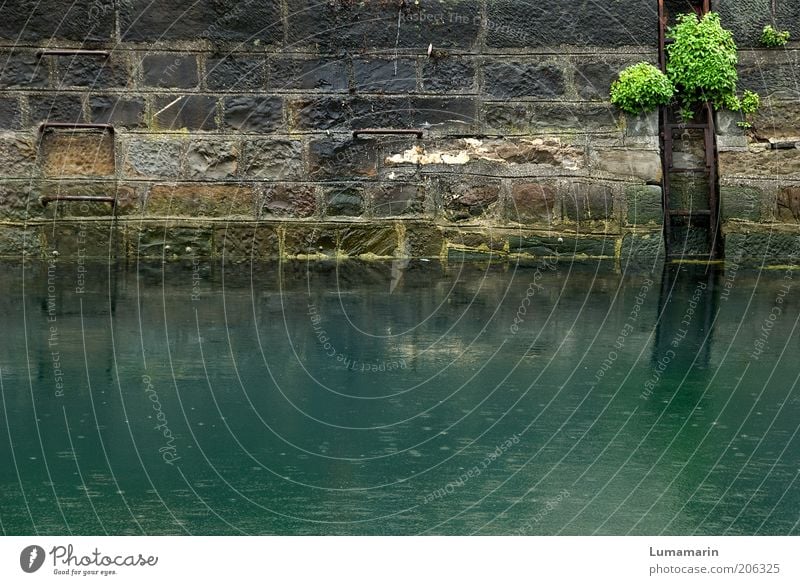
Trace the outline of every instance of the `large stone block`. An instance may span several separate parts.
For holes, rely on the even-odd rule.
[[[283,122],[283,102],[281,98],[275,97],[253,96],[226,97],[223,101],[223,123],[225,127],[248,133],[270,133],[279,128]]]
[[[328,225],[307,225],[293,225],[287,228],[284,237],[282,252],[283,257],[323,256],[335,257],[338,246],[338,236],[335,229]]]
[[[365,210],[365,197],[363,189],[354,187],[333,187],[325,190],[325,206],[324,211],[325,215],[331,217],[344,216],[357,217],[362,215]]]
[[[46,122],[71,123],[83,122],[83,108],[81,96],[77,95],[64,93],[52,93],[28,97],[30,112],[30,121],[31,125],[37,125]]]
[[[208,89],[216,91],[244,91],[260,89],[266,87],[266,62],[262,56],[238,55],[230,55],[222,58],[208,59],[206,63],[206,85]]]
[[[114,137],[111,132],[84,131],[59,131],[45,132],[42,136],[40,147],[43,174],[48,177],[95,176],[108,176],[115,174]]]
[[[281,18],[281,3],[273,1],[248,2],[237,0],[195,0],[191,2],[153,2],[149,0],[127,0],[119,3],[119,16],[121,36],[124,42],[155,41],[169,41],[206,39],[218,41],[276,44],[283,41],[283,28]]]
[[[596,150],[592,153],[593,167],[597,169],[614,175],[637,178],[652,183],[659,183],[662,177],[662,163],[658,152],[646,150],[618,149],[606,149],[602,150]]]
[[[217,126],[216,118],[217,112],[217,98],[213,96],[194,95],[186,96],[162,96],[155,99],[155,105],[154,124],[157,129],[170,130],[186,129],[191,130],[214,130]]]
[[[236,143],[230,141],[208,140],[196,140],[189,143],[186,158],[186,174],[190,179],[205,180],[213,180],[231,178],[236,176],[239,153]]]
[[[754,187],[740,186],[720,186],[720,213],[723,220],[735,219],[759,221],[761,217],[762,200],[764,196],[763,192],[759,189]]]
[[[589,46],[655,46],[657,42],[658,21],[656,4],[648,2],[633,2],[598,5],[592,2],[575,2],[571,0],[560,0],[548,2],[520,2],[516,0],[496,0],[487,4],[486,42],[489,47],[532,47],[570,45],[582,47]]]
[[[486,63],[484,67],[485,88],[487,93],[495,97],[504,99],[520,97],[556,98],[564,95],[565,84],[563,71],[555,65],[516,61],[512,62],[503,62],[496,61]]]
[[[35,227],[18,225],[0,225],[0,257],[18,260],[25,258],[35,258],[41,256],[43,251],[41,236],[41,231]]]
[[[89,100],[90,115],[92,123],[111,124],[117,128],[140,128],[146,126],[145,111],[145,103],[143,98],[126,98],[115,96],[92,96]]]
[[[334,0],[321,5],[314,0],[288,0],[288,42],[293,45],[318,45],[327,51],[342,49],[395,48],[412,48],[425,47],[432,42],[439,48],[468,48],[475,45],[480,27],[480,3],[476,0],[451,0],[447,2],[416,4],[408,2],[399,5],[392,2],[380,2],[358,3],[347,0]]]
[[[779,175],[800,175],[800,150],[796,149],[784,150],[767,150],[763,148],[752,148],[748,151],[728,151],[719,153],[720,176],[731,175],[772,178]]]
[[[197,87],[199,83],[197,61],[197,57],[192,54],[183,54],[173,53],[171,54],[150,54],[143,57],[141,65],[144,85],[149,87],[189,89]]]
[[[339,179],[350,176],[373,177],[377,176],[378,156],[378,145],[374,139],[321,139],[312,141],[309,146],[309,177],[314,180]]]
[[[22,111],[18,99],[15,97],[0,97],[0,129],[5,129],[16,130],[22,128]]]
[[[118,57],[109,58],[94,56],[77,55],[56,57],[56,81],[59,87],[87,87],[96,89],[119,88],[124,88],[129,85],[131,77],[126,59]]]
[[[453,186],[443,194],[445,205],[445,214],[448,219],[454,221],[470,220],[491,214],[497,205],[499,199],[500,189],[499,183],[487,183],[485,184],[472,185],[458,184]]]
[[[31,176],[35,173],[37,152],[34,143],[27,135],[3,134],[0,137],[0,175],[7,177],[27,177]]]
[[[16,43],[23,41],[39,41],[43,43],[52,39],[64,39],[74,41],[112,41],[115,30],[115,0],[76,0],[66,3],[62,0],[15,0],[3,4],[0,22],[0,38],[12,40]]]
[[[316,58],[308,59],[302,59],[282,57],[277,57],[269,62],[269,87],[274,90],[298,89],[309,90],[321,90],[330,92],[339,91],[346,91],[349,87],[349,78],[346,61],[342,59]]]
[[[36,185],[36,196],[50,198],[46,205],[38,205],[45,217],[54,218],[104,217],[138,214],[141,210],[140,201],[136,191],[131,185],[118,185],[114,180],[78,181],[67,181],[57,178],[51,181],[42,181]],[[59,198],[67,196],[115,197],[115,205],[108,202],[92,201],[75,201],[53,200],[51,198]]]
[[[524,224],[545,224],[549,225],[556,219],[557,193],[557,187],[552,184],[534,182],[514,183],[511,189],[510,199],[506,206],[506,218],[511,221]]]
[[[383,185],[375,190],[372,194],[372,212],[375,217],[389,217],[419,215],[424,212],[425,197],[420,187],[414,184],[394,184],[390,185]]]
[[[768,97],[762,100],[762,105],[758,112],[752,116],[753,133],[764,138],[783,139],[797,139],[800,132],[800,110],[797,106],[797,101],[774,100]]]
[[[147,137],[145,138],[133,138],[128,141],[125,149],[124,172],[127,176],[145,178],[171,178],[179,176],[184,155],[185,148],[182,141],[157,137]]]
[[[791,186],[782,188],[778,193],[777,202],[776,218],[780,221],[788,223],[800,223],[800,186]]]
[[[625,195],[627,210],[627,223],[630,225],[657,224],[659,225],[663,223],[663,212],[662,191],[661,187],[654,185],[634,185],[626,188]]]
[[[416,69],[414,61],[407,59],[397,59],[393,60],[381,59],[354,59],[353,64],[356,91],[368,93],[407,93],[414,92],[416,87]]]
[[[620,252],[620,262],[626,264],[630,262],[643,261],[651,261],[663,257],[665,253],[663,237],[661,231],[653,231],[648,233],[628,234],[624,235]]]
[[[452,57],[440,59],[430,59],[424,62],[422,72],[421,87],[424,92],[441,93],[457,92],[462,93],[475,93],[475,68],[472,62]]]
[[[313,186],[301,185],[276,185],[266,187],[260,203],[260,218],[305,218],[314,216],[317,210],[316,191]]]
[[[51,224],[41,231],[45,250],[58,252],[60,258],[65,259],[90,258],[107,260],[125,253],[122,248],[124,236],[123,231],[124,227],[114,222],[92,222],[77,220],[62,220]]]
[[[164,184],[154,185],[150,190],[146,200],[145,214],[149,216],[177,216],[217,218],[222,217],[247,217],[254,218],[255,200],[252,186],[240,184],[210,184],[193,183],[189,184]]]
[[[9,220],[22,221],[39,218],[44,215],[44,209],[39,200],[39,192],[31,186],[31,182],[23,181],[0,184],[0,220]]]
[[[137,258],[174,259],[210,258],[213,254],[214,236],[213,226],[199,222],[189,226],[185,221],[177,222],[166,222],[160,220],[153,223],[140,223],[131,239],[132,249],[131,254]]]
[[[235,261],[247,259],[262,260],[277,259],[280,255],[280,240],[276,227],[262,224],[247,224],[227,223],[226,225],[214,228],[213,237],[213,253],[216,258],[229,258]]]
[[[614,219],[614,211],[613,206],[614,200],[612,188],[608,184],[598,183],[574,182],[564,198],[564,211],[567,218],[575,222],[598,221]]]
[[[800,97],[800,86],[798,82],[798,70],[800,66],[800,54],[796,51],[760,51],[758,52],[745,52],[740,56],[739,71],[739,87],[743,89],[749,89],[758,93],[762,96],[770,96],[771,99],[796,100]]]
[[[37,57],[36,53],[30,52],[1,52],[0,60],[4,65],[0,71],[0,88],[18,87],[31,89],[47,87],[49,83],[48,72],[48,61]]]
[[[535,133],[607,133],[620,132],[621,128],[618,111],[610,106],[595,104],[588,105],[557,101],[533,103],[531,107],[531,115],[528,125],[531,131]]]
[[[378,226],[370,225],[368,226],[353,226],[341,229],[339,233],[339,248],[342,253],[348,256],[359,256],[366,255],[382,257],[394,257],[397,253],[399,244],[397,231],[393,225],[384,225]]]
[[[770,264],[783,260],[790,260],[797,261],[797,255],[800,248],[800,236],[796,233],[788,233],[773,231],[769,226],[765,226],[763,231],[752,233],[730,233],[725,235],[725,248],[740,251],[744,258],[765,261]]]
[[[245,140],[243,147],[243,155],[242,174],[248,177],[271,180],[289,180],[303,178],[302,169],[303,143],[284,139],[259,139],[257,140]]]

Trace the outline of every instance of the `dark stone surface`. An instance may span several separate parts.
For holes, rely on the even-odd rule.
[[[777,205],[776,216],[779,221],[793,223],[800,223],[800,186],[782,187],[777,196]]]
[[[426,3],[417,5],[406,1],[401,7],[398,2],[380,0],[375,2],[356,3],[351,0],[333,0],[323,3],[313,0],[288,0],[288,42],[293,45],[319,44],[324,50],[398,47],[407,48],[427,47],[432,41],[436,47],[453,48],[468,48],[475,45],[480,27],[480,2],[476,0],[453,0],[446,2]]]
[[[146,55],[142,60],[143,82],[145,86],[169,88],[194,88],[198,86],[197,58],[190,54],[172,53],[174,54],[160,54]]]
[[[269,62],[269,85],[272,90],[295,89],[334,91],[346,91],[349,86],[347,67],[345,60],[325,59],[307,59],[277,58]]]
[[[363,190],[356,188],[336,188],[326,190],[325,195],[325,216],[359,216],[363,214],[364,210],[364,195]]]
[[[640,225],[649,223],[660,224],[663,222],[662,197],[662,191],[659,186],[649,185],[639,185],[628,187],[625,191],[625,197],[627,204],[627,223],[630,225]]]
[[[616,3],[576,2],[572,0],[558,0],[547,2],[521,2],[517,0],[496,0],[487,4],[487,33],[486,42],[489,47],[511,47],[572,45],[625,46],[630,45],[655,46],[657,42],[657,2],[636,2]]]
[[[0,219],[21,221],[38,218],[43,216],[45,210],[39,201],[39,194],[30,184],[24,183],[9,183],[7,184],[0,184]]]
[[[213,229],[211,225],[200,223],[193,225],[159,220],[151,224],[138,225],[129,238],[134,249],[130,252],[132,256],[142,258],[166,259],[191,258],[207,258],[213,255]]]
[[[295,125],[300,129],[307,130],[326,130],[349,126],[352,113],[349,99],[324,96],[313,99],[304,99],[293,101],[290,106]]]
[[[414,61],[406,59],[389,60],[381,59],[354,59],[353,66],[356,91],[371,93],[410,93],[415,91],[416,85],[416,70]]]
[[[16,41],[46,41],[52,38],[76,41],[112,41],[115,29],[115,21],[114,0],[76,0],[68,2],[61,0],[13,0],[2,4],[0,16],[0,38]]]
[[[438,93],[455,91],[466,92],[474,92],[475,80],[475,68],[473,63],[453,58],[445,59],[430,59],[424,62],[422,72],[421,87],[424,92]]]
[[[311,186],[301,185],[275,185],[267,188],[261,202],[261,217],[267,218],[272,217],[285,217],[306,218],[315,215],[317,208],[315,188]]]
[[[400,184],[398,185],[385,185],[377,189],[372,196],[372,212],[375,217],[389,217],[422,214],[424,207],[424,194],[418,185],[410,184]]]
[[[590,105],[554,101],[552,102],[541,102],[532,105],[529,125],[533,132],[555,132],[568,131],[591,132],[617,132],[619,112],[614,108],[600,104]]]
[[[551,184],[526,182],[514,184],[511,190],[511,197],[509,202],[506,206],[506,218],[517,223],[536,223],[551,224],[554,219],[557,201],[557,188]]]
[[[729,29],[733,32],[735,40],[740,47],[761,47],[760,38],[765,25],[772,24],[781,30],[788,30],[791,34],[791,40],[795,41],[800,39],[800,3],[793,0],[780,0],[776,2],[772,0],[714,0],[714,10],[720,14],[723,26]],[[772,13],[773,5],[775,9],[775,17],[773,22]]]
[[[237,146],[232,141],[210,140],[194,140],[188,146],[186,160],[186,175],[191,179],[206,181],[233,178],[236,174],[239,154]]]
[[[738,68],[740,81],[739,86],[741,90],[749,89],[760,94],[763,98],[767,96],[790,100],[797,100],[800,95],[800,82],[798,72],[800,68],[800,52],[781,51],[768,52],[766,53],[760,52],[754,55],[746,53],[740,56],[740,63]]]
[[[304,178],[302,172],[302,166],[303,144],[298,141],[279,139],[259,139],[255,140],[245,140],[243,144],[243,157],[242,172],[245,176],[271,180],[288,180]]]
[[[30,121],[32,125],[37,125],[45,121],[56,122],[65,122],[72,123],[84,121],[82,111],[82,101],[80,96],[75,94],[59,93],[51,93],[29,97],[30,117]]]
[[[530,115],[528,108],[525,104],[501,102],[489,102],[484,105],[484,118],[487,131],[488,130],[500,132],[506,132],[514,134],[527,132]]]
[[[756,233],[744,234],[740,233],[726,234],[725,239],[725,248],[741,250],[745,258],[761,260],[765,260],[770,263],[780,260],[790,260],[792,256],[797,254],[798,246],[800,246],[800,237],[795,233],[784,233],[774,232],[772,233]],[[794,261],[798,260],[795,256]]]
[[[662,235],[660,231],[653,231],[653,232],[642,234],[626,234],[623,238],[620,255],[620,261],[624,263],[629,262],[634,262],[640,260],[652,260],[663,256],[665,254]]]
[[[268,133],[274,131],[282,125],[283,109],[283,102],[281,98],[260,96],[238,96],[225,98],[223,102],[223,126],[235,129],[241,132],[258,133]]]
[[[172,96],[162,96],[155,99],[154,111],[161,112],[155,116],[157,126],[161,129],[176,130],[184,128],[191,130],[212,130],[216,128],[216,116],[217,98],[212,96],[194,95],[178,97]],[[178,99],[176,103],[164,109],[169,104]]]
[[[564,208],[565,216],[571,220],[579,222],[613,219],[613,194],[610,186],[599,183],[592,183],[576,182],[571,185],[570,192],[564,197]]]
[[[594,59],[587,61],[582,60],[576,65],[575,75],[575,84],[581,98],[592,100],[598,100],[609,101],[611,84],[617,79],[620,72],[633,62],[623,62],[608,59],[600,60]]]
[[[63,56],[56,59],[56,81],[59,86],[80,86],[100,89],[115,88],[125,88],[129,83],[129,73],[127,63],[119,58],[107,58],[91,56]]]
[[[235,260],[250,259],[250,258],[258,260],[279,258],[280,252],[280,240],[275,227],[261,224],[252,224],[238,225],[234,223],[228,223],[223,227],[215,228],[213,234],[213,253],[215,257],[223,257]]]
[[[120,29],[123,41],[163,41],[209,39],[213,41],[250,42],[257,40],[269,44],[282,42],[283,28],[281,20],[281,6],[279,2],[271,1],[211,0],[197,0],[190,2],[153,2],[149,0],[127,0],[119,5]]]
[[[119,98],[115,96],[94,96],[89,99],[89,105],[91,113],[91,122],[96,123],[110,123],[117,127],[134,128],[144,127],[146,123],[145,118],[145,101],[141,98]]]
[[[11,97],[0,97],[0,129],[11,129],[13,130],[22,128],[22,115],[18,100],[17,98]]]
[[[347,130],[372,127],[395,128],[408,128],[414,125],[424,114],[414,111],[411,98],[405,97],[392,98],[370,97],[348,98],[322,96],[316,99],[301,99],[292,103],[292,117],[298,129],[311,130],[321,130],[336,129]]]
[[[761,190],[754,187],[736,186],[720,186],[720,215],[723,220],[734,219],[739,219],[755,221],[759,221],[761,216],[761,203],[764,196]]]
[[[397,230],[392,226],[381,225],[381,226],[369,225],[371,226],[353,226],[342,229],[339,233],[339,248],[341,252],[349,256],[357,256],[367,254],[384,257],[393,257],[398,247],[398,239]]]
[[[209,90],[230,91],[244,91],[264,88],[266,84],[266,63],[263,57],[257,56],[247,56],[233,55],[218,59],[208,59],[206,63],[206,84]]]
[[[303,226],[295,225],[286,231],[282,252],[284,256],[293,257],[301,255],[316,255],[335,256],[337,248],[337,235],[336,230],[328,226],[307,225]]]
[[[125,173],[130,176],[137,177],[175,177],[179,174],[182,160],[184,156],[184,144],[181,140],[147,137],[131,139],[127,144],[125,156]]]
[[[375,140],[369,139],[331,139],[313,140],[309,146],[309,177],[313,180],[332,180],[348,176],[376,177],[377,173],[377,158],[378,146]]]
[[[47,61],[38,58],[34,52],[5,53],[0,53],[0,61],[3,65],[0,69],[0,88],[14,87],[31,88],[39,88],[46,87],[49,83]]]
[[[9,177],[32,177],[36,169],[36,163],[37,149],[35,144],[29,136],[14,134],[7,134],[0,137],[0,167],[4,176]]]
[[[485,88],[487,93],[499,98],[509,98],[526,96],[544,98],[550,98],[562,96],[565,90],[564,75],[562,71],[554,65],[525,62],[495,62],[487,62],[484,68]]]
[[[419,97],[411,99],[412,124],[416,127],[425,126],[456,127],[461,130],[465,130],[471,127],[477,127],[477,103],[475,99],[467,97]]]
[[[446,195],[445,212],[447,218],[453,221],[467,220],[486,215],[497,202],[499,198],[500,185],[494,182],[493,184],[471,185],[459,184],[451,187],[449,197]]]

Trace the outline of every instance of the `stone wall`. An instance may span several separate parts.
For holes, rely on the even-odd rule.
[[[43,257],[51,253],[92,255],[277,257],[334,256],[412,257],[532,257],[557,254],[608,258],[653,257],[661,250],[661,176],[657,116],[628,119],[607,103],[609,85],[620,69],[641,60],[656,62],[656,1],[611,0],[604,2],[489,0],[181,0],[159,4],[144,0],[44,0],[3,5],[0,17],[0,255]],[[764,139],[797,135],[797,51],[744,51],[742,80],[770,96],[749,140],[732,120],[721,120],[721,165],[726,229],[740,233],[775,220],[789,233],[797,230],[798,151],[764,151]],[[761,10],[759,2],[717,2],[743,41],[751,40],[746,10]],[[41,202],[63,195],[116,196],[116,205],[93,202]],[[114,131],[41,128],[44,122],[111,124]],[[352,135],[355,129],[372,128],[423,129],[423,135]],[[109,56],[41,53],[43,49],[104,50]],[[755,197],[758,210],[745,217],[735,209]],[[798,26],[788,7],[777,18],[782,27]]]

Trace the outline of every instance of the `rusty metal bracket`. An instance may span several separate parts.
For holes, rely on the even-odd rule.
[[[353,137],[356,138],[360,135],[415,135],[420,140],[423,136],[423,130],[419,129],[401,129],[379,128],[367,128],[363,129],[353,130]]]
[[[37,52],[39,58],[47,56],[92,56],[106,58],[110,57],[110,52],[106,50],[73,49],[44,49]]]
[[[109,124],[83,123],[53,122],[45,122],[40,125],[39,130],[42,133],[50,129],[92,129],[108,131],[108,132],[113,133],[114,129],[113,125]]]
[[[113,209],[116,207],[116,197],[112,196],[66,195],[50,195],[46,196],[42,196],[39,200],[43,207],[46,207],[48,203],[52,202],[67,201],[80,201],[96,203],[110,203]]]

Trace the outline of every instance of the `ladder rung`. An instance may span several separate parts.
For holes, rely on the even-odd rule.
[[[694,167],[684,168],[672,166],[667,169],[671,172],[679,173],[700,172],[709,172],[709,167]]]
[[[679,129],[707,129],[711,126],[708,124],[665,124],[666,128],[670,130]]]
[[[668,214],[676,216],[691,216],[695,215],[700,216],[710,216],[711,212],[710,210],[687,210],[668,210]]]

